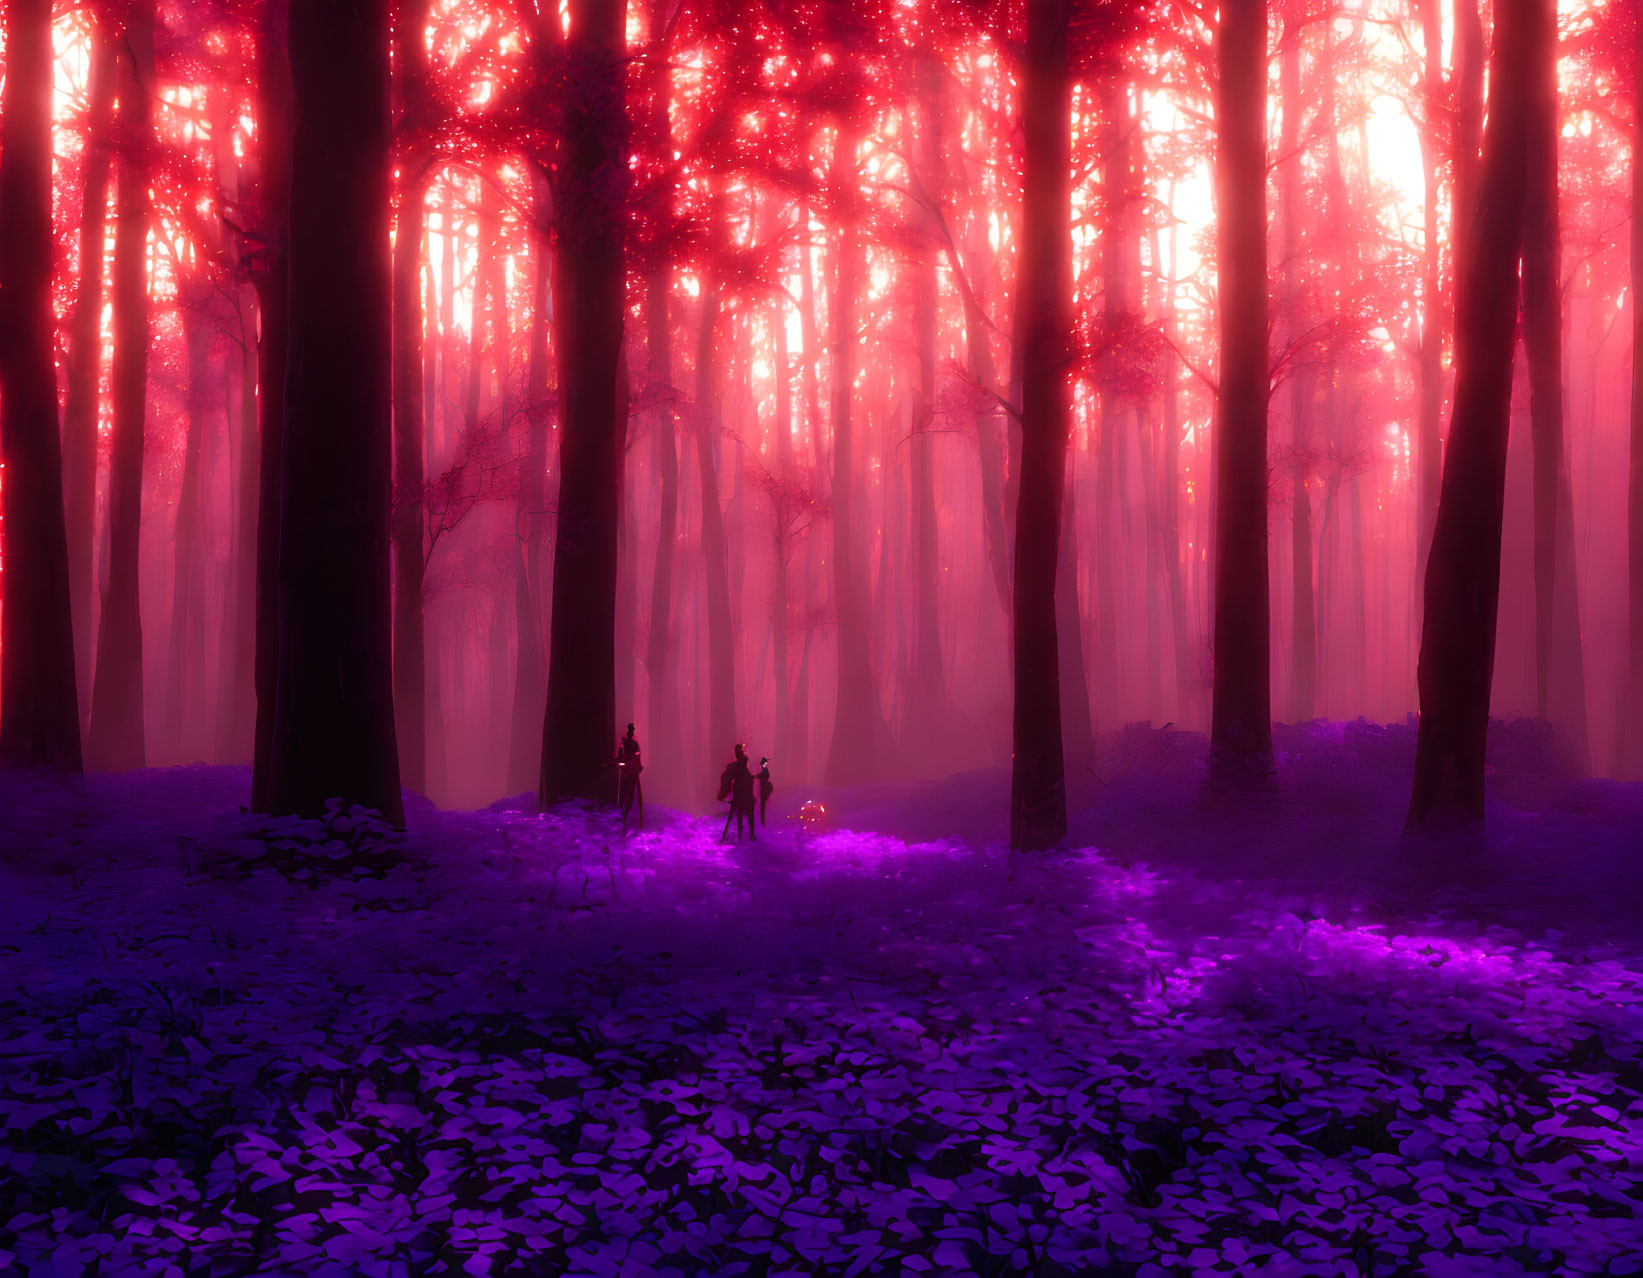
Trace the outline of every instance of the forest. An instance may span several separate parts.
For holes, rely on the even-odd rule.
[[[1634,0],[0,0],[0,985],[0,1271],[37,1274],[1643,1273],[1643,878],[1643,307],[1643,23]]]

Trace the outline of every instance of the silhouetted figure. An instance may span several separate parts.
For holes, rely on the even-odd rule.
[[[758,808],[760,824],[768,828],[767,809],[768,801],[773,792],[773,784],[770,778],[770,770],[768,757],[761,756],[761,768],[755,775],[758,782]]]
[[[722,773],[718,797],[722,800],[729,799],[730,807],[721,841],[729,836],[731,821],[735,821],[738,840],[740,838],[744,819],[747,825],[749,838],[756,837],[754,795],[754,775],[750,770],[748,757],[744,745],[735,745],[735,757]]]
[[[624,736],[618,744],[616,758],[618,770],[618,804],[621,812],[623,833],[626,833],[630,810],[637,804],[637,818],[636,829],[642,829],[643,813],[643,801],[640,775],[643,770],[640,747],[635,737],[635,725],[630,723]]]

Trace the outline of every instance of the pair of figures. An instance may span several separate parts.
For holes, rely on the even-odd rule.
[[[757,821],[767,825],[767,804],[773,791],[768,757],[761,757],[759,771],[753,773],[744,744],[736,744],[734,758],[721,775],[718,799],[731,801],[721,842],[729,836],[731,821],[735,822],[737,839],[741,838],[744,819],[749,839],[756,837],[754,797],[754,782],[758,787]]]

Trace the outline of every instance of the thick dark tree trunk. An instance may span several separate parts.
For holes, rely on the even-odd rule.
[[[1292,611],[1292,716],[1298,723],[1312,720],[1315,709],[1317,643],[1313,581],[1309,451],[1313,382],[1310,366],[1303,361],[1292,374],[1289,389],[1293,450],[1291,549],[1293,588]],[[1280,184],[1282,205],[1284,323],[1288,342],[1298,344],[1308,326],[1302,308],[1300,132],[1303,101],[1300,73],[1301,25],[1292,5],[1286,16],[1280,67],[1282,107]]]
[[[278,572],[280,537],[280,503],[289,301],[288,206],[289,195],[291,103],[289,69],[284,55],[286,29],[285,6],[272,3],[265,12],[257,41],[258,174],[254,201],[265,240],[253,279],[257,291],[259,318],[257,362],[259,428],[258,508],[256,534],[255,643],[254,672],[256,707],[253,752],[252,811],[267,812],[279,654]]]
[[[1057,570],[1070,414],[1071,300],[1070,111],[1071,82],[1067,58],[1069,0],[1028,0],[1021,118],[1025,134],[1024,191],[1014,344],[1021,354],[1021,470],[1016,512],[1013,593],[1014,663],[1013,749],[1010,846],[1028,851],[1050,848],[1066,837],[1067,823],[1056,603]]]
[[[1214,657],[1210,789],[1232,797],[1270,784],[1273,768],[1270,715],[1269,594],[1267,527],[1267,426],[1268,392],[1265,139],[1267,13],[1265,0],[1229,0],[1222,6],[1218,42],[1219,80],[1216,101],[1218,149],[1216,166],[1220,368],[1214,429],[1217,437],[1215,532]]]
[[[870,593],[868,578],[859,572],[854,523],[855,492],[852,405],[856,355],[855,308],[860,285],[862,251],[856,198],[858,125],[846,119],[835,140],[829,184],[841,216],[836,252],[836,273],[830,306],[832,358],[832,498],[834,593],[837,618],[838,671],[836,711],[826,773],[828,784],[848,785],[871,779],[877,769],[879,743],[885,734],[869,651]]]
[[[393,713],[390,518],[392,478],[392,268],[388,230],[391,202],[388,0],[359,0],[344,8],[325,0],[291,0],[288,44],[293,102],[290,195],[290,309],[280,496],[278,677],[268,800],[273,814],[321,815],[329,798],[376,810],[395,825],[404,823]]]
[[[1415,832],[1482,825],[1485,755],[1497,622],[1508,431],[1519,286],[1518,265],[1525,221],[1526,171],[1526,95],[1537,39],[1545,37],[1545,0],[1500,12],[1490,77],[1491,100],[1473,231],[1462,239],[1456,332],[1456,388],[1435,531],[1424,584],[1425,604],[1418,672],[1421,711],[1408,829]]]
[[[117,130],[120,152],[112,290],[113,363],[112,372],[113,417],[109,501],[109,574],[100,617],[86,762],[96,770],[118,771],[145,766],[142,634],[139,601],[139,547],[149,324],[146,281],[149,198],[146,160],[152,141],[153,10],[147,0],[138,0],[129,11],[119,58]]]
[[[4,593],[0,639],[0,767],[48,767],[80,772],[81,749],[56,379],[53,358],[51,182],[52,46],[50,0],[8,0],[3,11],[8,42],[7,72],[0,121],[0,453],[5,465],[3,541]]]
[[[394,462],[392,514],[393,558],[393,691],[398,750],[403,787],[417,794],[427,794],[426,659],[424,615],[426,424],[422,270],[427,259],[426,202],[429,162],[421,136],[429,110],[425,34],[430,0],[409,0],[399,6],[394,33],[396,73],[393,86],[401,155],[392,285],[393,331],[392,371]]]
[[[91,23],[87,130],[79,236],[80,267],[68,337],[66,393],[62,434],[65,511],[74,636],[76,678],[81,716],[89,715],[93,667],[94,613],[97,444],[107,201],[110,166],[109,134],[117,73],[115,40],[106,23],[93,16]]]
[[[1536,690],[1538,715],[1554,724],[1568,764],[1583,775],[1590,771],[1578,584],[1576,578],[1572,500],[1564,446],[1563,331],[1557,155],[1558,145],[1557,41],[1554,17],[1541,22],[1552,34],[1534,51],[1533,80],[1527,90],[1527,178],[1522,277],[1524,339],[1528,364],[1534,467],[1534,567],[1536,611]]]
[[[623,227],[628,184],[624,30],[625,8],[618,0],[570,0],[564,145],[557,218],[559,232],[556,283],[563,417],[549,677],[540,786],[542,803],[578,797],[608,803],[614,799],[614,769],[606,768],[615,740],[614,665],[617,532],[626,423],[619,413],[618,377],[625,308]]]
[[[413,173],[400,192],[392,281],[394,474],[392,514],[394,553],[393,642],[394,710],[403,787],[421,795],[427,792],[426,749],[426,666],[423,606],[424,546],[425,426],[421,271],[425,250],[424,212],[426,181]]]
[[[1636,41],[1633,116],[1631,263],[1633,361],[1630,413],[1628,516],[1628,621],[1629,625],[1626,712],[1623,724],[1624,778],[1630,780],[1643,776],[1643,361],[1634,354],[1643,350],[1643,254],[1643,22],[1636,27]]]

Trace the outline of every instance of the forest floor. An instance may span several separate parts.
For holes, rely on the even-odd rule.
[[[785,819],[753,844],[720,845],[720,819],[651,812],[652,829],[624,841],[609,817],[581,810],[444,812],[413,800],[406,835],[359,815],[277,821],[244,813],[247,773],[203,766],[88,778],[82,789],[0,774],[0,1272],[24,1274],[1168,1274],[1643,1273],[1643,867],[1643,787],[1560,779],[1533,724],[1495,732],[1489,842],[1469,853],[1401,840],[1413,729],[1323,724],[1282,731],[1279,802],[1233,820],[1194,810],[1202,740],[1135,727],[1109,739],[1074,806],[1073,850],[1025,857],[1002,848],[1002,774],[826,796],[837,828],[810,832]]]

